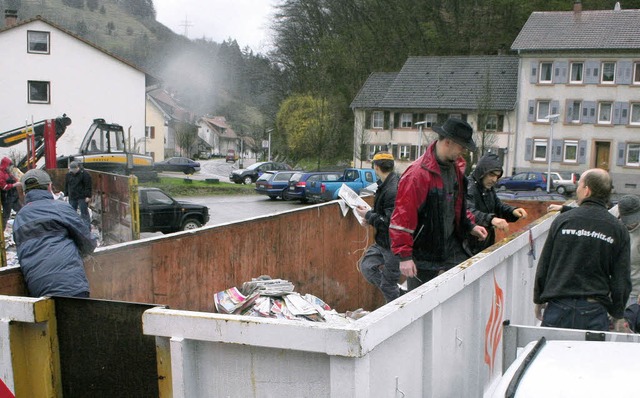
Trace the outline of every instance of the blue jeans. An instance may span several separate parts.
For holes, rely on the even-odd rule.
[[[79,198],[81,199],[69,199],[69,203],[76,212],[80,207],[80,211],[81,217],[89,226],[91,221],[88,209],[88,205],[84,198]]]
[[[360,270],[367,281],[380,289],[387,303],[396,299],[399,295],[398,281],[400,277],[399,261],[390,250],[384,248],[374,243],[367,249],[360,262]]]
[[[591,300],[574,298],[565,298],[561,299],[554,299],[548,302],[545,310],[543,316],[542,326],[550,327],[588,330],[609,331],[609,322],[607,310],[603,304]]]

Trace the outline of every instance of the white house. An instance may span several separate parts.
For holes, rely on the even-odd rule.
[[[57,155],[70,155],[76,153],[87,130],[95,118],[104,118],[107,122],[121,125],[125,132],[131,132],[131,141],[145,137],[145,89],[156,82],[155,78],[135,66],[39,16],[25,21],[16,21],[15,16],[7,15],[5,27],[0,32],[0,47],[2,51],[2,61],[0,65],[0,132],[8,131],[34,121],[53,118],[66,114],[72,119],[72,123],[57,144]],[[26,153],[26,144],[22,143],[9,148],[0,148],[0,154],[7,155],[11,149],[22,153]]]
[[[596,167],[608,170],[613,179],[614,188],[617,193],[640,194],[640,10],[623,10],[617,5],[615,10],[584,11],[579,0],[575,2],[573,11],[559,12],[533,12],[512,45],[520,56],[518,122],[518,141],[515,150],[516,170],[546,170],[551,160],[551,169],[561,171],[581,171]],[[549,122],[548,115],[558,115]]]

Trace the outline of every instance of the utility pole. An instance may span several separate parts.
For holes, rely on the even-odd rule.
[[[179,26],[183,27],[184,29],[184,36],[188,38],[188,28],[194,26],[188,19],[186,15],[185,14],[185,19]]]

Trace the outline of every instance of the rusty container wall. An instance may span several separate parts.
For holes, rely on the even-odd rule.
[[[353,310],[359,308],[373,310],[384,303],[381,293],[366,282],[357,269],[357,263],[367,245],[373,243],[373,229],[360,226],[351,212],[343,218],[338,204],[334,202],[235,223],[221,225],[118,245],[101,249],[84,262],[91,287],[92,297],[105,299],[165,304],[175,309],[214,311],[213,294],[262,275],[289,280],[294,284],[297,292],[314,294],[339,311]]]
[[[562,204],[565,202],[555,201],[542,201],[520,200],[503,200],[503,202],[516,208],[523,208],[527,213],[528,217],[525,219],[521,219],[513,223],[509,223],[509,232],[505,233],[499,230],[496,230],[496,242],[498,242],[504,238],[512,234],[520,231],[526,228],[531,223],[547,213],[547,207],[551,204]]]
[[[99,226],[104,244],[110,244],[133,241],[135,232],[132,227],[130,205],[130,179],[135,177],[126,176],[90,170],[86,170],[92,177],[92,200],[89,206],[94,214],[93,219],[99,221]],[[53,169],[48,171],[52,178],[55,190],[64,190],[64,182],[68,169]]]

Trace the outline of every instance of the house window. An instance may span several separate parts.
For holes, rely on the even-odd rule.
[[[400,145],[399,148],[399,155],[400,159],[409,159],[410,153],[410,149],[411,149],[410,145]]]
[[[602,102],[598,104],[598,124],[611,124],[612,116],[612,103],[610,102]]]
[[[374,111],[372,114],[372,128],[376,128],[381,129],[384,127],[384,112],[380,111]]]
[[[550,114],[550,101],[538,101],[537,104],[537,116],[536,120],[540,122],[547,122],[549,121],[545,118]]]
[[[541,62],[540,64],[540,68],[539,83],[551,83],[552,81],[552,76],[553,66],[552,62]]]
[[[433,127],[433,125],[437,124],[437,114],[425,114],[425,127],[429,128]]]
[[[640,125],[640,103],[632,103],[630,107],[631,107],[630,124],[633,125]]]
[[[565,140],[563,144],[564,148],[563,149],[563,162],[573,163],[577,163],[578,145],[578,141],[574,140]]]
[[[451,118],[455,118],[463,120],[462,119],[462,114],[450,114],[449,117]]]
[[[28,103],[50,103],[50,83],[42,81],[28,81]]]
[[[412,127],[412,121],[413,115],[410,113],[402,113],[401,116],[401,127]]]
[[[633,84],[640,84],[640,62],[636,62],[635,64],[634,62],[633,79]]]
[[[613,84],[615,81],[615,75],[616,63],[614,62],[603,62],[602,64],[602,68],[601,83],[606,84]]]
[[[580,118],[582,105],[582,101],[573,101],[572,108],[572,112],[570,116],[569,117],[570,122],[573,123],[580,123]]]
[[[145,137],[147,138],[154,139],[155,137],[155,126],[146,126]]]
[[[496,131],[497,129],[498,119],[497,115],[487,115],[487,117],[485,125],[485,131],[488,130]]]
[[[370,154],[369,158],[372,159],[376,153],[380,152],[381,151],[385,151],[386,149],[386,145],[370,145],[370,150],[369,154]]]
[[[627,144],[626,157],[626,165],[629,166],[640,166],[640,143],[629,143],[631,144]]]
[[[28,53],[49,54],[49,40],[50,34],[49,32],[35,31],[27,31],[28,47]]]
[[[581,84],[583,81],[583,68],[584,66],[583,62],[572,62],[571,64],[571,68],[570,83],[575,84]]]
[[[534,155],[533,160],[536,161],[545,161],[547,157],[547,149],[548,141],[545,139],[535,139],[534,142]]]

